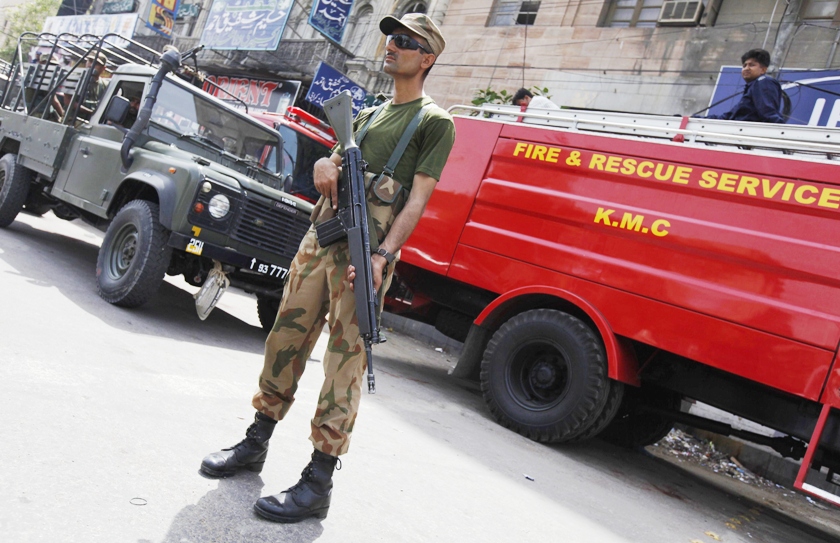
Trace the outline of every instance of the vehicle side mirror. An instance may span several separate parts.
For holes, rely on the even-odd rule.
[[[283,193],[284,192],[291,194],[291,192],[293,185],[293,179],[292,175],[288,175],[284,178],[282,186]]]
[[[121,125],[125,122],[130,108],[130,104],[129,100],[121,96],[113,96],[109,102],[102,116],[102,122],[111,122],[112,124]]]

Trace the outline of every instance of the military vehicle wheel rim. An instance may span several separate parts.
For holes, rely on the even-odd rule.
[[[120,230],[115,237],[113,248],[110,254],[109,265],[109,271],[112,277],[119,278],[123,277],[130,267],[136,255],[139,233],[134,225],[129,224],[124,226]]]
[[[547,342],[532,342],[521,347],[512,357],[507,374],[507,387],[511,397],[519,406],[532,411],[539,411],[551,409],[561,403],[568,392],[571,368],[567,359],[559,348]]]

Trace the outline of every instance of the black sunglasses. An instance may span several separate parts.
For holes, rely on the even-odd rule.
[[[416,40],[405,34],[393,34],[386,37],[386,45],[392,42],[400,49],[406,49],[415,50],[420,49],[429,54],[434,54]]]

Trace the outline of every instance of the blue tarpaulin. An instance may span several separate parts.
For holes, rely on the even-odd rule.
[[[840,70],[807,70],[783,69],[777,78],[791,102],[791,110],[787,124],[833,127],[840,125]],[[710,102],[712,104],[727,97],[731,97],[710,109],[708,113],[719,114],[727,112],[740,100],[745,83],[741,75],[741,67],[722,67],[715,90]]]

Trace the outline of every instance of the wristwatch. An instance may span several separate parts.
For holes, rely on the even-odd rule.
[[[388,264],[394,263],[393,262],[395,258],[395,255],[389,252],[380,246],[375,252],[375,253],[380,255],[385,258]]]

